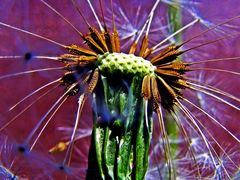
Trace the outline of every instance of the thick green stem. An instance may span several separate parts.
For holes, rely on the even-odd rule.
[[[96,97],[94,103],[94,126],[92,136],[91,147],[89,153],[89,164],[87,176],[87,179],[135,179],[139,180],[144,179],[148,165],[148,153],[150,144],[151,132],[152,113],[150,109],[149,111],[147,123],[144,114],[144,103],[139,91],[141,88],[141,80],[134,78],[128,82],[124,82],[120,80],[116,83],[109,82],[106,78],[102,78],[102,88],[98,88],[96,92]],[[148,130],[147,128],[146,123],[150,124]]]

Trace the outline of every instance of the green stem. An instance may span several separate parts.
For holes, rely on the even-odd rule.
[[[148,165],[148,152],[150,144],[151,130],[147,128],[144,116],[144,104],[143,99],[140,95],[139,89],[141,89],[141,80],[134,78],[128,83],[124,83],[119,80],[116,84],[104,78],[102,78],[102,84],[96,91],[96,97],[94,103],[94,126],[92,136],[91,145],[89,153],[89,165],[87,175],[87,179],[135,179],[140,180],[144,179]],[[151,129],[152,115],[151,109],[148,118],[148,123]],[[131,85],[128,88],[126,84]]]
[[[170,34],[174,33],[182,27],[182,10],[180,5],[178,1],[174,1],[175,5],[176,6],[169,6],[168,10],[168,14],[169,20],[168,18],[169,24],[172,26],[169,26],[169,30]],[[178,139],[179,133],[179,131],[177,125],[174,121],[172,116],[169,114],[165,116],[166,120],[166,125],[167,133],[170,139]],[[176,155],[178,147],[178,144],[176,143],[171,143],[170,146],[171,152],[171,156],[174,158]],[[179,44],[182,42],[182,37],[181,33],[179,34],[177,34],[174,38],[175,43],[176,41],[178,45]],[[174,167],[175,169],[178,167]],[[181,58],[177,59],[180,60],[180,59]]]

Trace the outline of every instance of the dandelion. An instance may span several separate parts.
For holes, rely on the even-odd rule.
[[[142,179],[231,178],[238,176],[239,167],[236,152],[240,143],[237,124],[239,113],[238,83],[239,69],[239,54],[234,47],[238,43],[240,15],[228,10],[228,8],[237,6],[233,2],[221,3],[222,9],[216,9],[214,2],[182,1],[144,1],[140,2],[133,0],[128,2],[107,0],[91,1],[79,1],[75,0],[58,2],[40,0],[35,2],[7,1],[2,2],[0,18],[0,56],[1,72],[0,76],[1,90],[1,108],[0,134],[18,143],[9,143],[15,149],[12,162],[18,164],[22,174],[14,174],[11,166],[1,163],[0,170],[8,177],[15,178],[19,177],[53,179]],[[19,155],[27,164],[23,166],[15,162]],[[3,145],[0,152],[4,152],[9,148]],[[35,163],[34,168],[31,163]]]

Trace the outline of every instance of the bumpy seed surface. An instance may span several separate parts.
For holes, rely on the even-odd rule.
[[[106,53],[98,56],[98,66],[101,72],[106,75],[117,74],[124,76],[127,75],[135,76],[135,75],[143,77],[143,76],[148,75],[154,75],[154,72],[155,68],[149,61],[142,58],[143,57],[138,57],[132,54],[118,53]]]

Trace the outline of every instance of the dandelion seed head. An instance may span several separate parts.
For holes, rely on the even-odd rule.
[[[237,98],[229,95],[238,93],[237,77],[206,70],[187,69],[185,62],[192,63],[220,56],[225,57],[240,54],[232,47],[222,47],[222,43],[212,43],[208,46],[200,47],[185,53],[180,57],[172,57],[167,60],[163,58],[164,64],[159,60],[153,61],[151,56],[145,58],[135,55],[142,51],[139,46],[132,55],[127,54],[132,43],[139,38],[140,45],[147,30],[143,28],[147,21],[151,9],[155,1],[127,1],[113,1],[113,11],[115,18],[116,28],[119,33],[121,48],[121,52],[105,54],[98,49],[90,53],[93,57],[86,63],[76,58],[77,53],[88,54],[90,47],[83,51],[74,51],[64,50],[48,42],[1,26],[0,35],[3,39],[1,44],[1,56],[20,56],[20,59],[10,58],[0,61],[4,66],[2,75],[35,68],[60,66],[64,68],[59,72],[47,72],[31,73],[19,78],[12,76],[6,80],[1,80],[1,91],[5,92],[0,105],[7,112],[14,104],[41,85],[61,77],[60,84],[55,90],[51,85],[39,90],[36,94],[8,112],[8,117],[1,113],[1,126],[22,112],[10,126],[2,130],[21,144],[35,127],[37,129],[27,146],[20,146],[16,143],[12,142],[18,149],[14,147],[14,158],[17,152],[26,159],[27,165],[23,169],[29,176],[36,178],[32,173],[37,172],[37,178],[58,178],[66,175],[73,179],[84,178],[86,173],[88,149],[93,126],[92,117],[96,115],[97,124],[109,125],[112,137],[116,136],[116,141],[121,147],[125,145],[121,138],[123,134],[114,131],[122,131],[126,125],[133,103],[125,105],[122,101],[130,100],[136,93],[145,101],[145,124],[152,120],[148,111],[152,109],[159,113],[153,119],[154,128],[149,155],[149,165],[146,179],[170,178],[169,168],[176,169],[176,179],[199,178],[225,178],[234,176],[237,168],[228,168],[233,165],[232,160],[237,164],[236,151],[232,157],[231,150],[226,153],[217,152],[226,145],[218,145],[218,141],[230,139],[236,143],[236,135],[239,129],[236,125],[239,112]],[[50,38],[61,44],[70,44],[75,43],[78,48],[86,47],[78,33],[58,15],[41,2],[4,1],[4,7],[0,7],[1,12],[0,21]],[[149,47],[152,47],[176,31],[175,24],[169,20],[171,16],[168,13],[169,8],[182,9],[183,13],[183,20],[181,26],[188,23],[193,19],[201,19],[199,23],[180,33],[184,41],[217,24],[216,16],[222,21],[227,13],[221,13],[230,7],[224,6],[211,18],[206,9],[215,8],[214,2],[187,1],[183,0],[177,1],[163,0],[156,8],[149,31]],[[77,11],[75,6],[67,1],[56,3],[50,0],[46,1],[71,22],[86,36],[90,37],[87,22],[101,34],[101,27],[88,4],[81,1],[76,1],[77,6],[82,10],[87,23],[81,17]],[[233,35],[238,27],[234,22],[218,26],[203,36],[183,45],[178,51],[183,51],[207,41],[226,36],[230,31]],[[122,80],[119,76],[131,74],[137,77],[137,73],[141,73],[143,84],[142,93],[136,91],[132,92],[128,80]],[[238,62],[220,61],[214,64],[209,62],[198,64],[193,68],[227,68],[231,71],[236,70]],[[109,5],[109,1],[103,1],[103,12],[107,26],[112,34],[112,9]],[[156,55],[172,45],[181,43],[178,38],[173,36],[156,50]],[[45,94],[43,100],[32,105],[30,110],[22,111],[28,105],[51,88],[53,93],[49,95]],[[1,170],[7,175],[15,175],[15,169],[3,163]],[[92,5],[100,21],[103,22],[99,2],[93,1]],[[48,155],[49,150],[59,144],[64,146],[63,150]],[[65,92],[67,97],[63,104],[57,103],[55,107],[52,103],[58,102],[59,95],[63,96]],[[110,86],[100,92],[102,84],[111,78]],[[43,58],[34,59],[38,56],[47,56],[56,57],[54,61],[49,61]],[[89,97],[89,105],[81,110],[85,97]],[[95,63],[97,57],[105,56],[97,67]],[[83,113],[79,118],[76,112],[76,104]],[[111,98],[106,101],[105,97],[106,91],[110,90]],[[36,146],[30,152],[31,142],[36,139]],[[172,134],[170,127],[176,126],[177,135]],[[67,159],[70,157],[69,165],[62,163],[62,159]],[[193,78],[201,83],[192,82],[186,78]],[[233,42],[231,38],[225,38],[229,45]],[[37,128],[36,124],[41,120],[46,120]],[[100,142],[103,138],[99,134],[95,136]],[[117,64],[111,56],[117,54]],[[218,89],[230,94],[219,94]],[[35,138],[42,129],[39,140]],[[32,157],[38,161],[28,162]],[[96,89],[92,92],[87,90],[94,88],[96,84]],[[50,124],[44,124],[47,120],[51,120]],[[38,165],[34,168],[30,166],[34,163]],[[135,168],[137,164],[131,164],[131,168]],[[212,93],[209,97],[204,91]],[[120,104],[121,108],[116,108],[116,104]],[[204,89],[200,85],[211,89]],[[82,99],[78,103],[79,95]],[[151,132],[151,125],[147,130]],[[211,84],[214,88],[206,86]],[[159,94],[154,89],[159,89]],[[46,113],[51,108],[50,114]],[[167,145],[171,149],[169,153]],[[11,162],[11,158],[5,157]],[[8,147],[2,146],[4,150]]]

